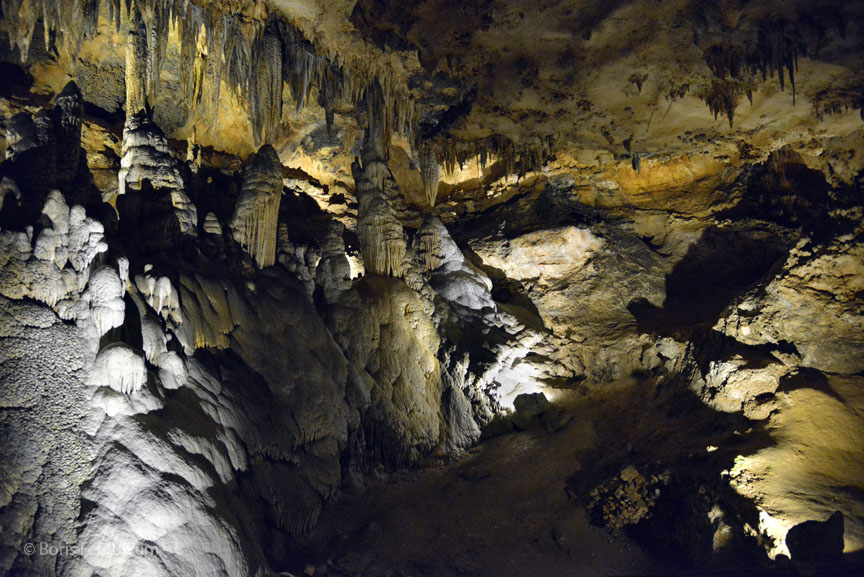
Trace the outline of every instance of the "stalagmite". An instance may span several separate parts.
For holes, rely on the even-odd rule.
[[[210,212],[206,215],[203,227],[205,233],[218,236],[222,236],[222,228],[216,216],[213,212]]]
[[[80,92],[74,82],[69,82],[55,98],[53,110],[41,110],[32,117],[26,113],[15,114],[8,123],[6,135],[6,158],[20,164],[14,177],[24,189],[46,191],[58,187],[69,193],[69,186],[79,175],[81,156],[81,120],[83,100]]]
[[[196,236],[198,219],[196,207],[185,193],[183,180],[176,161],[171,154],[166,138],[162,132],[145,111],[127,117],[124,127],[118,194],[123,195],[128,189],[141,190],[144,181],[148,180],[155,190],[167,190],[170,194],[171,204],[181,235]]]
[[[361,169],[359,163],[355,161],[354,173],[359,204],[357,229],[365,267],[368,273],[398,277],[402,277],[406,248],[406,242],[402,225],[391,205],[383,188],[384,179],[390,174],[387,166],[382,160],[368,160]]]
[[[366,92],[367,124],[363,145],[363,164],[356,160],[352,167],[359,205],[357,229],[366,270],[370,273],[398,277],[402,277],[406,251],[406,241],[402,225],[391,203],[389,191],[398,196],[398,190],[386,190],[385,183],[391,180],[392,176],[387,165],[391,134],[392,113],[386,105],[383,89],[376,80]]]
[[[315,280],[316,269],[320,260],[320,252],[316,246],[304,244],[295,244],[291,242],[287,223],[278,223],[277,235],[276,260],[289,271],[294,274],[304,287],[308,296],[312,300],[315,290]]]
[[[421,176],[426,197],[429,203],[430,207],[434,207],[437,195],[440,175],[440,168],[434,150],[430,147],[422,147],[419,154],[419,161]]]
[[[427,272],[431,272],[437,269],[443,262],[444,256],[441,252],[440,220],[427,218],[417,231],[414,242],[417,253]]]
[[[260,269],[274,264],[276,248],[277,224],[282,187],[282,165],[274,148],[268,144],[261,147],[245,170],[242,187],[231,223],[234,238],[254,259]]]
[[[343,238],[344,226],[341,222],[333,220],[329,225],[326,239],[322,251],[322,257],[316,270],[316,280],[323,290],[326,302],[335,302],[344,291],[350,289],[351,285],[350,263],[345,253],[345,244]]]

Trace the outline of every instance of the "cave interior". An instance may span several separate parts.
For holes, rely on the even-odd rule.
[[[0,575],[98,577],[440,577],[709,575],[864,576],[864,2],[856,0],[537,0],[1,0],[0,5]]]

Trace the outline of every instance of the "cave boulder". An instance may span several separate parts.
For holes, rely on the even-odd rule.
[[[808,520],[794,526],[787,532],[786,543],[793,561],[801,563],[817,563],[838,561],[842,558],[844,547],[844,517],[841,511],[836,511],[825,521]]]

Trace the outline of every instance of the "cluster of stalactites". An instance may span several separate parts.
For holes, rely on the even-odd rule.
[[[443,167],[444,171],[451,175],[464,168],[467,162],[474,160],[482,171],[494,161],[502,163],[505,176],[516,175],[521,178],[531,172],[539,172],[547,162],[554,157],[555,136],[551,135],[543,138],[536,138],[533,142],[518,144],[506,137],[498,135],[494,135],[487,138],[469,141],[450,138],[431,141],[422,146],[420,162],[422,173],[423,167],[422,148],[429,148],[435,156],[436,163]],[[426,182],[424,177],[424,187]]]
[[[264,268],[275,264],[276,253],[278,216],[282,189],[282,165],[274,148],[268,144],[260,148],[245,171],[241,190],[231,223],[231,227],[234,238],[255,260],[259,268]]]
[[[221,82],[225,82],[247,104],[256,143],[273,141],[281,129],[283,83],[287,84],[299,112],[316,93],[318,102],[324,109],[329,130],[333,128],[335,112],[340,109],[351,109],[363,103],[370,85],[377,85],[392,129],[412,138],[417,120],[414,104],[406,88],[389,76],[377,75],[367,63],[342,60],[337,53],[333,58],[320,55],[300,31],[280,18],[263,19],[232,11],[232,7],[213,3],[203,6],[189,0],[124,0],[105,0],[107,17],[118,32],[124,29],[130,33],[130,47],[133,70],[126,73],[133,90],[130,100],[135,107],[126,111],[134,113],[153,101],[159,90],[159,76],[167,51],[169,33],[174,27],[180,40],[179,76],[184,95],[203,121],[217,123]],[[44,25],[46,50],[56,48],[68,65],[75,67],[83,40],[97,33],[102,0],[1,0],[12,49],[18,48],[23,62],[27,60],[34,31],[41,21]]]
[[[59,53],[64,56],[66,61],[74,63],[77,59],[83,39],[95,34],[98,21],[99,0],[80,1],[66,0],[2,0],[2,8],[11,48],[18,48],[22,64],[27,61],[34,33],[40,21],[43,27],[43,34],[46,53],[56,48]]]
[[[785,90],[786,76],[791,86],[793,105],[796,99],[795,73],[798,68],[798,56],[807,53],[807,45],[802,36],[800,26],[780,19],[769,19],[760,23],[754,39],[741,44],[716,43],[704,51],[703,59],[713,75],[710,86],[702,90],[700,96],[708,105],[716,119],[719,114],[726,114],[731,128],[733,123],[734,111],[744,94],[752,104],[757,75],[764,82],[777,75],[781,90]]]

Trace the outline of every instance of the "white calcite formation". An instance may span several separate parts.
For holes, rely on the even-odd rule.
[[[122,343],[115,343],[104,348],[98,353],[89,377],[91,385],[108,387],[120,393],[127,394],[138,392],[144,385],[147,379],[147,372],[143,358],[128,346]]]
[[[125,313],[125,304],[123,299],[126,287],[116,270],[111,267],[103,266],[94,271],[90,278],[88,289],[91,310],[90,314],[99,336],[103,335],[111,329],[122,325]]]
[[[143,275],[135,275],[135,285],[153,311],[164,320],[175,325],[180,324],[182,320],[178,294],[168,277],[164,276],[156,276],[148,272]]]
[[[31,226],[24,232],[5,230],[0,231],[0,294],[17,299],[29,297],[54,307],[63,318],[76,318],[77,313],[73,310],[90,277],[89,267],[97,255],[108,249],[103,239],[103,228],[100,223],[87,217],[83,208],[79,206],[69,208],[60,192],[55,190],[49,194],[42,212],[49,224],[39,232],[37,238],[32,242],[33,231]]]
[[[231,223],[231,228],[234,238],[255,260],[259,268],[271,267],[275,262],[277,243],[277,223],[282,191],[282,167],[278,155],[272,146],[266,145],[260,148],[244,171],[243,183]]]

